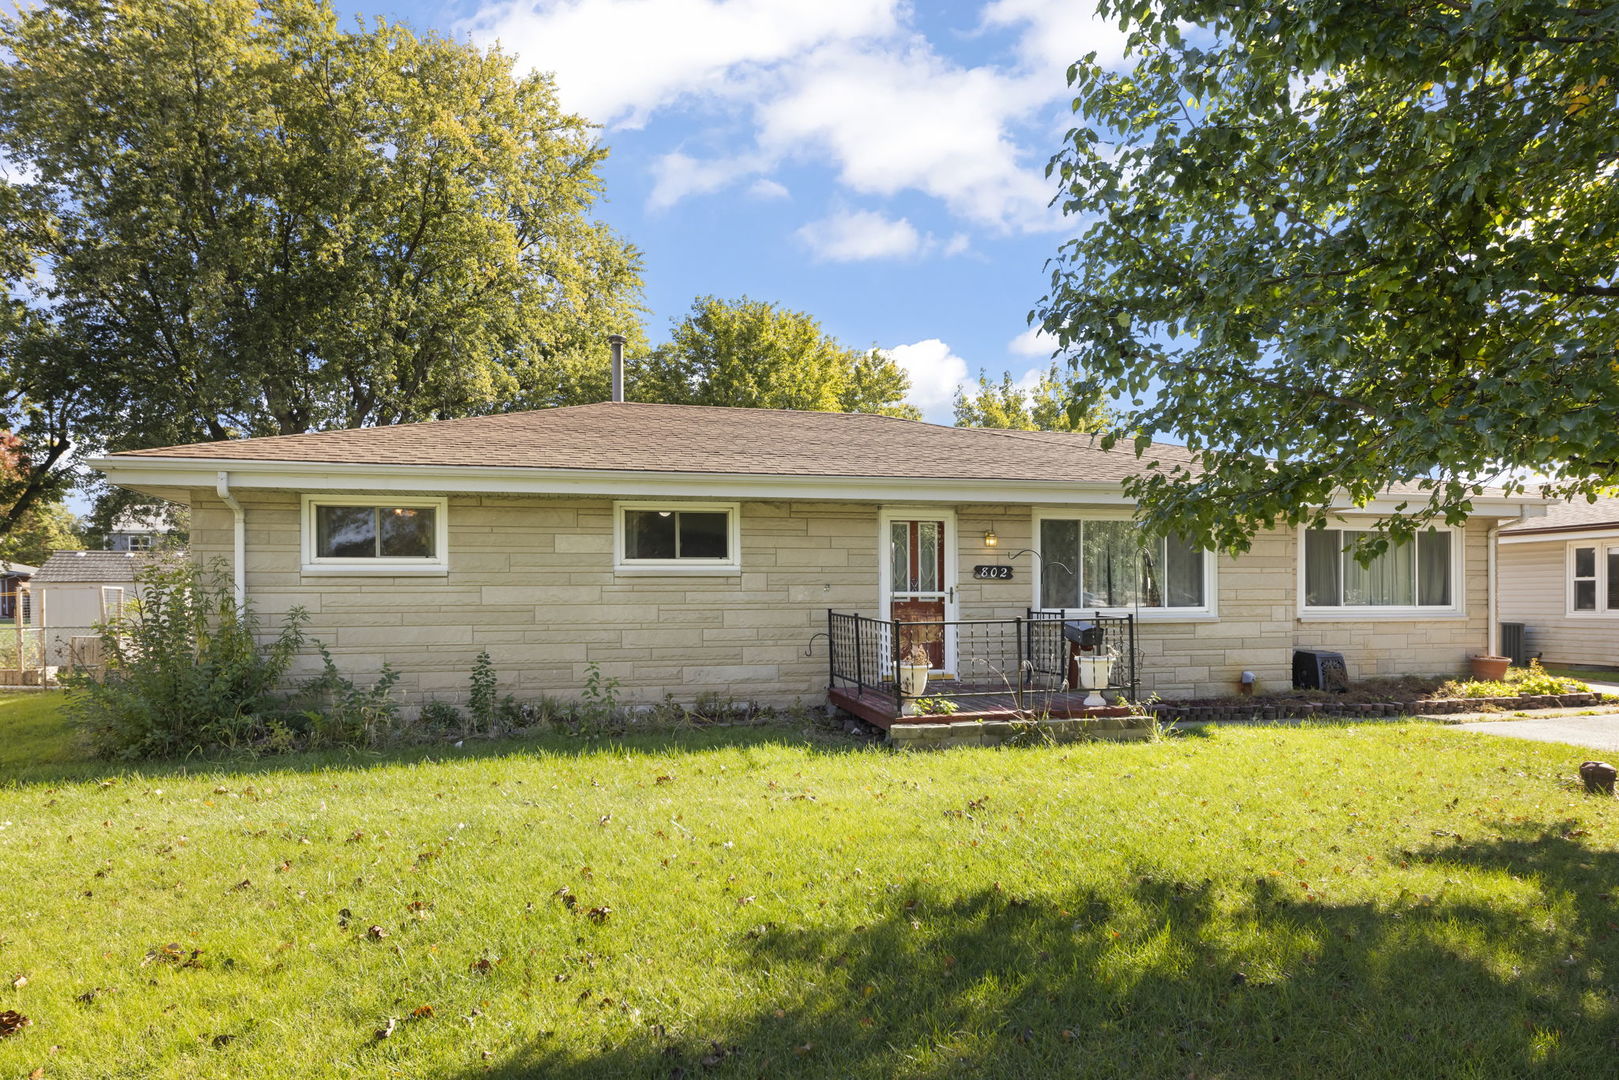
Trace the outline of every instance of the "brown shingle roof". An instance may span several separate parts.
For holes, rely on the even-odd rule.
[[[1615,526],[1619,526],[1619,497],[1604,497],[1591,502],[1581,498],[1548,506],[1546,516],[1527,519],[1501,529],[1502,534],[1523,534],[1545,532],[1559,532]]]
[[[1119,481],[1143,468],[1128,440],[1106,452],[1092,435],[958,428],[875,415],[608,402],[454,420],[166,447],[120,453],[112,457],[464,467],[477,466],[762,475],[993,480]],[[1156,442],[1147,456],[1169,464],[1194,464],[1194,455],[1183,447]]]
[[[43,565],[32,577],[32,584],[94,583],[125,584],[135,582],[137,572],[156,558],[149,553],[114,552],[110,551],[57,551],[51,553]]]

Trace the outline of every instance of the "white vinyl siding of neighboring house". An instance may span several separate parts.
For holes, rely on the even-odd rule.
[[[1555,533],[1536,538],[1510,539],[1504,536],[1497,552],[1498,610],[1501,621],[1523,623],[1526,628],[1526,649],[1549,664],[1619,666],[1619,611],[1604,610],[1605,587],[1613,579],[1604,557],[1608,548],[1619,548],[1619,532],[1610,536],[1573,539]],[[1583,611],[1576,608],[1575,548],[1595,549],[1591,594],[1596,606]]]

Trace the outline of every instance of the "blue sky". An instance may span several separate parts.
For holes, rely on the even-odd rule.
[[[599,214],[644,252],[648,335],[656,343],[698,295],[749,296],[809,312],[845,344],[887,348],[912,373],[912,399],[932,419],[949,422],[952,389],[981,368],[1022,376],[1049,363],[1050,349],[1027,330],[1026,315],[1043,293],[1046,263],[1065,234],[1042,169],[1071,123],[1065,68],[1086,51],[1116,58],[1123,44],[1117,30],[1093,20],[1087,0],[1021,0],[915,4],[882,0],[465,0],[447,5],[395,0],[360,5],[341,0],[344,13],[378,15],[484,43],[499,42],[526,67],[555,72],[563,105],[603,125],[607,196]]]

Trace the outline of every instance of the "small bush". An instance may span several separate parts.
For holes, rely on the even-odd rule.
[[[470,678],[470,689],[468,709],[475,730],[485,734],[495,734],[498,727],[497,679],[490,654],[486,649],[476,656]]]
[[[241,747],[266,737],[287,706],[278,691],[303,640],[304,611],[291,610],[269,645],[260,645],[260,622],[249,605],[237,605],[230,585],[217,566],[206,572],[190,566],[156,564],[139,572],[136,598],[119,618],[99,628],[105,671],[70,673],[64,680],[70,690],[68,712],[99,755],[124,758],[184,754],[208,749]]]
[[[323,672],[307,682],[300,691],[300,699],[313,701],[303,712],[309,723],[305,745],[311,748],[347,747],[373,747],[394,740],[401,731],[399,705],[392,692],[399,679],[399,672],[385,663],[376,682],[368,687],[361,687],[340,672],[326,647],[317,641],[316,645],[323,662]]]
[[[1505,679],[1497,681],[1485,680],[1450,680],[1439,688],[1439,697],[1468,698],[1554,695],[1586,692],[1590,688],[1581,681],[1554,676],[1544,671],[1537,660],[1531,659],[1529,668],[1513,668],[1508,670]]]
[[[315,643],[324,664],[322,673],[289,691],[287,676],[294,658],[305,643],[303,609],[290,610],[272,641],[263,644],[261,623],[250,604],[237,605],[231,585],[218,564],[204,571],[185,564],[155,564],[138,573],[136,599],[119,618],[98,628],[105,663],[103,672],[70,672],[64,679],[69,689],[68,713],[100,756],[136,758],[243,749],[273,753],[310,748],[375,746],[396,738],[402,729],[393,689],[400,675],[386,665],[376,683],[362,688],[340,672],[325,646]]]
[[[463,717],[459,709],[447,702],[434,700],[424,705],[420,711],[419,719],[422,726],[431,734],[463,733],[464,727]]]

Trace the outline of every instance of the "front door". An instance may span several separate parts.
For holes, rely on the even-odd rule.
[[[953,518],[944,513],[886,518],[883,599],[889,618],[897,623],[922,624],[900,627],[900,655],[905,656],[914,644],[921,644],[927,652],[934,672],[951,672],[955,663],[954,628],[946,624],[954,619],[955,595]]]

